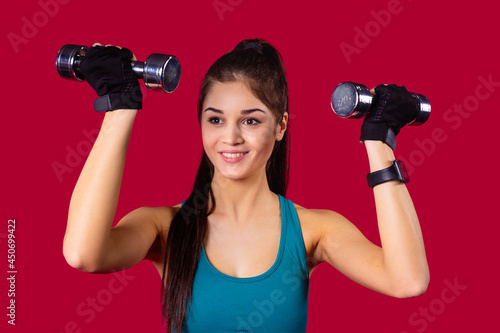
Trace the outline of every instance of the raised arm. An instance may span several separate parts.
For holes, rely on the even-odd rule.
[[[409,193],[405,185],[396,181],[390,181],[378,185],[373,188],[379,232],[382,246],[382,266],[385,273],[391,280],[391,284],[399,297],[420,295],[426,290],[429,280],[429,272],[421,229],[417,215]],[[392,149],[381,141],[364,141],[370,165],[370,172],[381,170],[390,166],[395,159]]]
[[[109,253],[110,241],[110,232],[116,210],[122,178],[126,153],[132,127],[137,110],[117,110],[106,113],[101,130],[82,170],[73,192],[70,203],[67,226],[63,244],[63,253],[68,263],[75,268],[86,271],[93,271],[97,269],[105,254]]]
[[[132,54],[116,48],[98,46],[90,49],[80,67],[90,85],[94,88],[100,97],[111,95],[110,101],[115,107],[105,114],[101,129],[77,182],[70,201],[67,226],[63,244],[63,254],[70,265],[80,270],[90,272],[106,272],[124,269],[137,263],[151,253],[153,244],[159,238],[158,221],[161,217],[157,209],[141,208],[127,215],[112,230],[112,224],[115,217],[127,149],[135,117],[141,105],[142,97],[137,80],[123,71],[122,63],[130,65]],[[141,99],[130,99],[131,92]],[[119,108],[127,105],[127,109]]]
[[[312,211],[304,215],[309,223],[313,241],[312,262],[328,262],[351,279],[369,288],[388,295],[398,297],[410,297],[422,294],[426,289],[429,282],[429,272],[421,229],[414,206],[405,184],[393,179],[377,185],[373,188],[381,246],[377,246],[365,238],[353,224],[339,214],[329,211]],[[378,111],[383,112],[394,112],[398,115],[394,117],[374,113],[371,117],[364,120],[361,138],[365,145],[371,173],[390,167],[395,159],[393,151],[385,141],[389,127],[396,135],[401,127],[393,127],[395,123],[407,124],[407,119],[414,119],[412,114],[402,116],[401,114],[413,109],[404,102],[407,95],[396,87],[389,91],[393,98],[384,101]],[[396,97],[394,104],[394,95],[400,95]]]

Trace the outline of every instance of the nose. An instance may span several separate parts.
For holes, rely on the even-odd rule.
[[[225,129],[222,140],[225,144],[235,145],[238,144],[243,143],[244,140],[241,134],[241,131],[237,124],[228,124]]]

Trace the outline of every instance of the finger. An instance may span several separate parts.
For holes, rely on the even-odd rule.
[[[131,61],[137,61],[137,59],[133,53],[128,49],[125,49],[129,52],[130,52],[131,55],[132,53]]]
[[[99,43],[95,43],[91,46],[101,46],[103,45]]]
[[[378,95],[381,95],[385,93],[386,91],[385,87],[390,86],[389,84],[383,83],[385,84],[380,84],[374,88],[373,87],[370,91],[373,96],[376,96],[378,90]]]
[[[375,88],[376,88],[378,87],[374,87],[370,89],[370,93],[374,96],[378,93],[375,92]],[[383,86],[387,86],[387,84],[380,84]]]

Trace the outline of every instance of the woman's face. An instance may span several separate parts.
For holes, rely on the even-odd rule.
[[[203,144],[205,151],[215,168],[216,172],[229,179],[242,179],[259,172],[265,172],[266,164],[272,152],[275,142],[282,139],[286,129],[286,124],[288,117],[287,113],[283,116],[283,121],[277,124],[274,114],[255,96],[244,82],[238,81],[225,83],[215,82],[211,87],[204,100],[201,118],[201,124]]]

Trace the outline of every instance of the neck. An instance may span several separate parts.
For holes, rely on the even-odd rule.
[[[216,171],[212,183],[212,189],[216,202],[216,208],[213,214],[223,217],[228,220],[237,223],[248,220],[257,213],[273,208],[277,197],[270,189],[268,183],[265,171],[244,179],[233,180],[225,178]],[[256,207],[260,208],[256,211]]]

